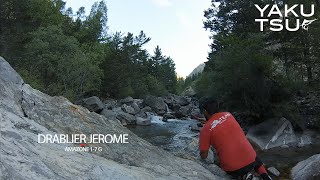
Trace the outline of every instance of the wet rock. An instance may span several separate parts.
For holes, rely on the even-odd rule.
[[[292,125],[287,119],[283,118],[279,119],[281,120],[275,119],[269,120],[250,128],[246,136],[252,142],[256,144],[259,148],[264,150],[276,147],[282,147],[287,146],[291,144],[297,144],[298,139],[294,132]]]
[[[81,100],[76,103],[80,105],[81,105],[86,108],[90,111],[93,112],[97,112],[97,113],[101,112],[104,108],[105,107],[101,100],[97,97],[95,96],[91,96],[93,97],[86,98]]]
[[[270,167],[266,170],[268,170],[268,172],[275,176],[280,176],[280,172],[274,167]]]
[[[191,131],[200,132],[200,131],[202,127],[203,126],[201,126],[198,124],[194,124],[190,126],[191,130]]]
[[[133,109],[132,107],[125,104],[124,103],[121,107],[122,110],[127,113],[134,115],[135,113],[134,107]]]
[[[137,125],[146,126],[151,125],[151,120],[146,118],[137,117],[136,119],[136,123]]]
[[[295,166],[292,168],[291,173],[291,178],[294,180],[315,179],[313,180],[320,179],[320,154],[317,154],[305,160],[300,162]]]
[[[163,115],[163,121],[167,121],[169,119],[175,119],[175,116],[174,115],[170,113],[167,113]]]

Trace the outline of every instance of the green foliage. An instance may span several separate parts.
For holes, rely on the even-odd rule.
[[[23,1],[13,0],[4,0],[0,5],[1,32],[0,37],[0,54],[6,58],[33,87],[52,95],[62,95],[74,100],[91,95],[119,97],[131,96],[138,97],[146,94],[161,95],[171,92],[175,92],[176,84],[175,64],[171,58],[162,55],[159,46],[155,55],[151,56],[142,46],[152,40],[141,31],[136,37],[131,32],[124,36],[120,33],[107,34],[108,9],[104,1],[93,3],[89,16],[85,15],[86,10],[82,7],[74,14],[71,8],[65,9],[65,2],[61,0],[27,0]]]
[[[261,38],[253,36],[249,39],[244,40],[235,36],[230,36],[220,43],[228,45],[228,46],[214,55],[214,66],[213,71],[205,73],[205,74],[200,80],[198,84],[197,90],[200,89],[200,94],[208,94],[216,97],[219,96],[226,100],[225,106],[236,108],[243,108],[256,113],[263,113],[269,105],[270,91],[270,86],[269,77],[271,76],[272,62],[272,58],[264,53],[264,49],[261,46]],[[201,92],[204,90],[210,90],[207,92]],[[208,88],[204,87],[208,84]]]
[[[230,110],[245,111],[256,114],[261,117],[266,116],[284,116],[291,120],[295,125],[299,124],[299,113],[293,102],[294,97],[299,90],[312,91],[316,91],[319,87],[319,74],[320,42],[318,36],[320,29],[320,23],[315,21],[307,31],[301,29],[296,32],[289,32],[285,30],[278,32],[259,32],[258,23],[254,22],[254,19],[259,18],[259,12],[254,6],[255,3],[262,7],[267,4],[277,4],[282,10],[285,4],[304,4],[307,9],[313,1],[304,1],[300,0],[288,1],[274,1],[268,0],[264,1],[258,0],[241,1],[221,0],[212,0],[211,7],[206,10],[204,15],[206,19],[204,22],[204,28],[212,32],[212,43],[208,58],[204,72],[196,83],[196,90],[200,96],[205,96],[209,95],[224,98],[226,107]],[[317,3],[314,18],[319,18],[319,3]],[[289,16],[290,20],[297,17]]]
[[[64,35],[60,27],[54,26],[50,26],[46,28],[39,28],[36,32],[31,33],[32,39],[29,43],[26,44],[26,50],[25,58],[23,62],[23,69],[33,72],[32,76],[39,77],[35,84],[41,84],[40,89],[52,95],[63,95],[72,99],[82,95],[91,91],[95,91],[99,89],[100,85],[101,70],[98,68],[97,64],[93,64],[86,55],[86,54],[81,51],[79,42],[75,38]],[[26,75],[32,75],[27,73],[26,73]],[[28,78],[32,79],[33,77]]]
[[[111,96],[121,98],[121,97],[130,96],[138,97],[147,94],[158,95],[162,95],[168,92],[174,92],[176,85],[176,79],[174,63],[171,58],[163,56],[159,47],[156,47],[155,54],[154,56],[150,56],[147,51],[142,46],[151,40],[141,31],[139,35],[135,37],[132,33],[128,33],[125,37],[120,32],[113,35],[105,46],[106,55],[103,62],[104,78],[102,87],[102,91],[111,95]]]

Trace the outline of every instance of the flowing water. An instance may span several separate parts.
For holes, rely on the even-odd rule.
[[[152,144],[160,147],[166,150],[171,151],[176,151],[181,149],[185,147],[189,143],[192,138],[197,137],[199,133],[191,131],[189,126],[199,122],[195,120],[183,120],[169,119],[168,122],[163,122],[162,117],[156,116],[151,117],[151,126],[134,126],[128,127],[129,129],[140,137],[146,140]]]
[[[190,130],[190,126],[199,122],[195,120],[181,120],[169,119],[168,122],[163,122],[161,118],[162,117],[154,116],[151,122],[152,122],[151,126],[136,126],[128,127],[130,130],[142,138],[154,145],[162,148],[171,152],[175,152],[185,147],[190,143],[191,139],[198,136],[199,132],[194,132]],[[320,153],[320,143],[298,148],[275,148],[267,151],[263,151],[256,149],[258,155],[268,167],[272,166],[277,168],[281,173],[280,177],[274,179],[289,179],[290,173],[291,168],[296,164],[301,161],[306,159],[312,155]]]

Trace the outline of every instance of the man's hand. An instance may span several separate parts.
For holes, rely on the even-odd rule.
[[[206,122],[206,118],[202,118],[195,116],[193,116],[190,118],[200,121],[201,124],[205,124]]]
[[[208,151],[200,151],[200,155],[202,159],[206,159],[208,156]]]

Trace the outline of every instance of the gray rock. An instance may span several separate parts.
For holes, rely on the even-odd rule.
[[[146,98],[144,100],[145,105],[151,107],[152,110],[158,114],[161,115],[165,114],[167,111],[167,107],[166,103],[165,103],[163,98],[159,97],[151,96],[146,96]]]
[[[183,147],[180,151],[176,152],[175,153],[176,156],[195,161],[199,163],[207,169],[213,173],[218,176],[218,179],[223,179],[228,175],[222,169],[215,164],[213,163],[219,159],[215,156],[214,150],[210,148],[208,152],[208,157],[205,159],[201,159],[200,154],[199,147],[198,149],[199,143],[199,138],[197,137],[198,138],[193,138],[189,140],[187,140],[189,143]]]
[[[191,131],[200,132],[201,128],[202,127],[200,127],[196,124],[192,124],[194,125],[191,125],[190,129],[191,127]]]
[[[270,171],[268,172],[275,176],[280,176],[280,172],[274,167],[270,167],[266,170]]]
[[[86,108],[90,111],[93,112],[97,112],[97,113],[101,112],[104,108],[105,107],[101,100],[97,97],[96,96],[92,96],[92,97],[87,98],[80,100],[82,101],[77,102],[77,104],[81,105]]]
[[[181,96],[175,96],[174,100],[176,104],[180,105],[181,106],[185,106],[189,104],[190,104],[190,100],[185,97]]]
[[[291,171],[291,178],[294,180],[299,180],[312,179],[317,180],[315,179],[320,179],[320,154],[316,154],[305,160],[300,162],[295,166],[293,168]]]
[[[145,112],[141,112],[137,114],[136,113],[135,117],[147,118],[147,114]]]
[[[189,106],[181,106],[179,110],[175,111],[175,117],[179,119],[181,118],[190,117],[191,113],[191,107]]]
[[[136,120],[135,116],[132,115],[124,112],[119,112],[121,113],[117,114],[116,118],[121,122],[124,122],[125,120],[126,124],[130,125],[134,125],[136,124]]]
[[[18,115],[23,116],[24,114],[19,103],[22,99],[22,96],[21,89],[24,83],[22,79],[19,74],[17,74],[15,70],[10,66],[8,62],[6,62],[0,55],[0,107],[2,107],[10,112],[20,114]]]
[[[132,107],[125,104],[124,103],[121,107],[122,110],[127,113],[134,115],[135,113],[134,107],[133,109]]]
[[[100,114],[104,116],[109,119],[116,119],[117,113],[115,111],[107,109],[103,109],[105,110],[102,110]]]
[[[104,101],[105,107],[105,109],[107,109],[111,110],[117,107],[117,101],[112,99],[109,99]]]
[[[175,116],[174,115],[170,113],[167,113],[163,115],[163,121],[165,121],[169,119],[175,119]]]
[[[134,99],[131,97],[129,96],[125,98],[120,100],[119,102],[122,104],[124,104],[131,105],[129,104],[133,103]]]
[[[292,125],[289,121],[284,118],[282,118],[279,120],[275,119],[266,121],[254,127],[251,127],[246,135],[248,139],[259,146],[259,148],[264,150],[276,147],[283,147],[288,146],[292,144],[296,144],[298,139],[294,132]]]
[[[301,147],[312,144],[312,139],[309,135],[303,134],[299,137],[298,147]]]
[[[1,57],[0,62],[0,89],[0,122],[1,132],[14,132],[7,134],[8,136],[0,136],[0,155],[1,159],[0,168],[0,175],[1,179],[17,179],[21,180],[30,179],[40,180],[45,179],[91,179],[95,180],[104,179],[167,179],[171,180],[190,179],[221,179],[221,176],[217,176],[210,172],[198,163],[189,160],[178,158],[167,152],[150,144],[137,136],[117,122],[96,113],[92,113],[85,108],[73,104],[65,98],[61,97],[52,97],[38,91],[25,84],[20,81],[13,81],[7,76],[19,77]],[[79,147],[77,144],[37,143],[37,132],[44,134],[77,134],[82,133],[87,135],[94,134],[128,134],[129,138],[129,143],[122,144],[112,143],[109,144],[103,143],[96,145],[102,148],[102,152],[66,152],[64,148],[74,146]],[[93,146],[91,143],[87,146]]]
[[[190,115],[193,117],[194,116],[199,117],[203,117],[203,114],[201,113],[199,108],[197,107],[193,107],[192,106]]]
[[[131,104],[131,106],[134,110],[136,114],[140,112],[141,109],[140,108],[138,104],[134,102],[134,103]]]
[[[143,108],[142,107],[141,112],[152,112],[152,111],[151,107],[147,106]]]
[[[137,117],[136,119],[136,123],[137,125],[146,126],[151,125],[151,120],[146,118]]]

